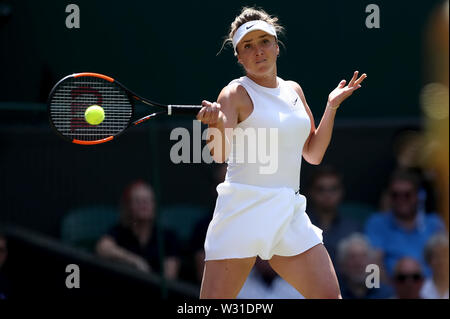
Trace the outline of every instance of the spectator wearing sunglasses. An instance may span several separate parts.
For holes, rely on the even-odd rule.
[[[419,209],[418,202],[419,179],[411,172],[402,170],[394,172],[390,179],[388,189],[389,194],[392,203],[391,210],[385,213],[376,213],[369,217],[365,226],[365,232],[369,239],[372,245],[377,251],[378,259],[384,266],[389,277],[394,276],[394,267],[401,258],[405,256],[410,256],[419,262],[426,278],[431,277],[431,270],[426,264],[423,252],[426,243],[431,236],[445,229],[444,225],[440,217],[434,213],[425,213]]]
[[[421,299],[420,292],[424,282],[424,277],[421,265],[416,259],[409,257],[404,257],[399,259],[396,263],[394,267],[392,279],[393,285],[395,292],[394,299]]]

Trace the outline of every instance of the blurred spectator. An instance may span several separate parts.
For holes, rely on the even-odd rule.
[[[366,237],[360,233],[354,233],[349,236],[341,240],[338,245],[337,258],[337,262],[341,271],[339,279],[339,282],[343,299],[382,299],[392,297],[392,290],[382,282],[378,288],[368,288],[366,284],[366,279],[369,273],[366,272],[366,267],[370,264],[375,263],[373,252]]]
[[[418,209],[427,212],[436,212],[436,192],[434,188],[434,173],[430,170],[424,169],[424,154],[423,150],[425,147],[425,141],[422,133],[415,129],[411,129],[403,129],[397,133],[394,139],[394,153],[395,161],[393,171],[403,170],[412,172],[417,175],[419,180],[418,201]],[[379,204],[380,212],[386,212],[392,210],[392,201],[389,195],[389,190],[387,189],[382,191]]]
[[[100,256],[129,264],[144,272],[161,272],[160,261],[162,257],[160,249],[158,231],[155,225],[155,196],[153,190],[150,185],[142,181],[137,181],[130,184],[124,191],[121,201],[121,221],[99,240],[96,246],[96,251]],[[178,246],[175,234],[164,231],[162,237],[164,241],[164,275],[169,279],[176,279],[179,269]]]
[[[440,231],[444,230],[444,224],[438,215],[434,213],[426,214],[418,209],[418,191],[419,183],[417,177],[410,172],[404,171],[397,171],[390,177],[389,188],[389,193],[392,203],[392,210],[383,214],[379,213],[374,214],[367,220],[365,231],[372,245],[378,252],[378,260],[382,260],[389,276],[393,275],[394,266],[400,258],[407,256],[411,256],[419,261],[426,276],[431,276],[431,271],[426,265],[423,254],[425,244],[432,235]]]
[[[323,230],[323,241],[333,262],[334,262],[337,248],[337,243],[343,238],[354,232],[360,231],[362,227],[358,222],[348,218],[342,217],[339,211],[339,207],[342,202],[344,195],[344,189],[341,175],[332,167],[323,166],[316,169],[312,175],[308,187],[309,193],[307,197],[309,201],[307,211],[312,223]],[[339,272],[338,267],[335,271]]]
[[[4,300],[9,298],[10,294],[10,282],[7,275],[5,271],[5,267],[4,267],[7,260],[8,254],[7,238],[3,235],[0,232],[0,300]]]
[[[304,299],[304,297],[292,286],[283,279],[273,270],[268,262],[257,257],[255,264],[237,297],[239,299]]]
[[[394,267],[393,276],[393,281],[395,292],[393,299],[421,299],[420,294],[421,289],[423,285],[424,279],[422,268],[420,264],[416,259],[409,257],[403,257],[397,261]]]
[[[420,293],[422,298],[427,299],[449,299],[449,239],[447,234],[442,232],[432,236],[426,244],[424,253],[426,262],[429,264],[432,270],[432,277],[427,279],[424,284]]]
[[[193,238],[191,240],[191,247],[193,251],[197,282],[200,284],[202,279],[203,273],[205,255],[204,250],[204,243],[206,235],[207,230],[210,222],[212,218],[212,212],[214,211],[217,194],[216,188],[218,184],[222,183],[224,181],[227,169],[227,164],[217,164],[213,169],[211,177],[211,181],[210,196],[211,201],[210,207],[211,215],[206,217],[198,222],[194,230],[193,234]]]

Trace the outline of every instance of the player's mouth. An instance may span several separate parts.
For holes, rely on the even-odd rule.
[[[268,61],[266,59],[262,59],[264,60],[256,61],[256,64],[258,64]]]

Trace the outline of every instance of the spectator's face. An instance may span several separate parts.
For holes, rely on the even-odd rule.
[[[424,281],[420,265],[415,261],[411,259],[402,259],[398,264],[395,271],[393,280],[396,293],[398,298],[403,299],[416,299],[420,298],[420,291]]]
[[[5,262],[6,261],[8,252],[7,251],[7,247],[6,240],[0,238],[0,268],[2,267]]]
[[[352,244],[348,249],[346,257],[343,262],[342,269],[347,279],[353,282],[358,283],[365,282],[367,274],[365,270],[367,266],[370,262],[369,257],[369,253],[367,245],[358,242]]]
[[[323,176],[316,180],[312,188],[311,194],[311,198],[314,204],[317,209],[330,210],[334,210],[338,207],[341,202],[343,194],[342,186],[338,177],[333,176]]]
[[[152,191],[143,185],[137,185],[131,192],[130,198],[129,207],[131,214],[131,218],[134,220],[149,220],[153,219],[154,215],[154,196]]]
[[[409,219],[415,217],[417,213],[417,206],[418,200],[417,195],[417,191],[412,183],[408,181],[399,180],[395,181],[391,184],[389,194],[393,211],[396,216],[401,219]]]

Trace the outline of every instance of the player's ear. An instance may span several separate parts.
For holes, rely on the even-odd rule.
[[[242,65],[242,61],[239,56],[238,52],[236,55],[237,61],[238,63]]]

